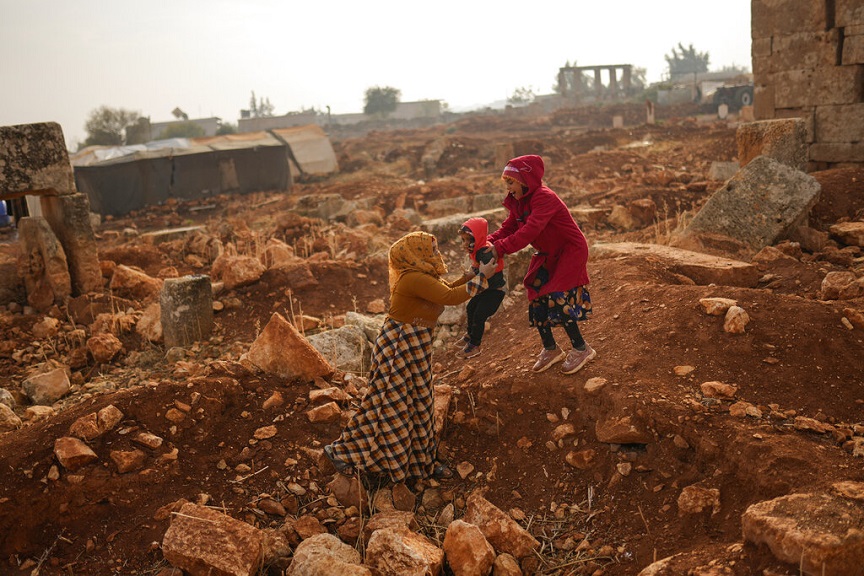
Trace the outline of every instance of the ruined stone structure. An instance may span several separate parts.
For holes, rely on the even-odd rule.
[[[807,128],[810,170],[834,166],[864,163],[864,28],[864,4],[859,0],[752,0],[751,7],[752,56],[755,88],[754,101],[756,120],[804,118]]]
[[[592,94],[583,90],[581,79],[582,74],[586,72],[592,72],[594,77],[593,88],[593,96],[597,99],[615,100],[623,96],[629,96],[632,92],[631,80],[632,76],[632,65],[628,65],[569,66],[559,68],[558,83],[562,96],[580,99],[586,96],[592,96]],[[608,84],[604,86],[602,82],[602,70],[608,70]],[[618,76],[619,69],[621,73],[620,84]]]
[[[26,195],[39,197],[46,226],[34,226],[27,229],[40,231],[38,244],[51,245],[53,240],[58,240],[68,266],[72,293],[76,295],[102,289],[102,281],[94,235],[89,216],[89,204],[87,196],[77,192],[61,126],[54,122],[0,127],[0,200],[14,200]],[[45,249],[34,249],[19,255],[19,276],[36,275],[53,268],[51,262],[38,261]],[[32,289],[28,296],[30,303],[40,308],[52,300],[57,301],[70,294],[65,290],[52,290],[52,297],[42,295],[34,300]],[[31,280],[35,285],[52,286],[57,283],[40,283],[40,278],[24,278],[26,287]],[[45,238],[52,235],[57,238]]]

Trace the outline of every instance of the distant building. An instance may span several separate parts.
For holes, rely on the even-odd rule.
[[[149,140],[161,140],[167,129],[173,126],[190,123],[200,126],[204,131],[203,136],[215,136],[221,125],[221,119],[217,117],[212,117],[208,118],[180,120],[165,122],[150,123],[150,129]]]
[[[238,132],[243,133],[316,124],[321,126],[358,124],[374,118],[362,113],[340,114],[330,114],[313,111],[294,112],[281,116],[242,118],[238,119]],[[414,102],[398,102],[395,110],[386,116],[386,120],[406,121],[424,119],[436,120],[442,118],[442,104],[440,100],[425,100]]]

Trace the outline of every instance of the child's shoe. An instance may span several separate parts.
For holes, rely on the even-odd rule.
[[[539,354],[536,362],[532,368],[532,371],[537,372],[543,372],[555,364],[564,360],[566,353],[561,348],[556,346],[556,348],[552,350],[547,350],[545,349]]]
[[[481,351],[479,346],[475,346],[469,342],[463,349],[461,354],[464,359],[467,359],[475,357],[479,355]]]
[[[562,372],[565,374],[571,374],[576,372],[582,368],[585,364],[596,356],[596,351],[588,345],[586,345],[586,349],[582,351],[573,348],[568,354],[562,365]]]

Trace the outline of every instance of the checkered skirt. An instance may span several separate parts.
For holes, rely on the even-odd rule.
[[[409,478],[426,478],[432,474],[437,452],[437,442],[434,431],[434,401],[431,364],[433,329],[403,323],[387,318],[373,348],[369,388],[361,403],[358,411],[332,446],[335,457],[351,464],[356,469],[378,474],[388,475],[393,482],[401,482]]]

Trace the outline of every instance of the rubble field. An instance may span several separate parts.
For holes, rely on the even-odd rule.
[[[166,534],[188,502],[241,521],[266,535],[259,574],[283,574],[301,541],[328,532],[365,554],[365,526],[378,511],[413,511],[415,531],[442,548],[450,520],[464,518],[471,495],[481,495],[537,540],[535,548],[517,561],[524,574],[657,575],[796,575],[808,562],[778,555],[771,542],[795,532],[809,555],[817,541],[826,547],[820,561],[861,570],[864,505],[864,257],[861,244],[837,233],[836,225],[864,221],[864,168],[846,167],[810,173],[822,187],[808,222],[817,243],[786,240],[749,255],[735,245],[712,244],[709,255],[746,263],[750,281],[730,275],[711,282],[660,252],[602,251],[601,245],[668,245],[725,180],[711,178],[712,164],[737,160],[736,123],[687,113],[622,128],[585,127],[584,113],[545,116],[479,115],[428,128],[330,136],[342,170],[336,175],[298,178],[290,192],[273,191],[167,203],[121,217],[106,217],[95,229],[105,288],[37,312],[22,302],[0,307],[0,401],[12,406],[0,438],[0,573],[49,575],[180,575],[165,556]],[[364,367],[336,369],[327,377],[287,378],[254,368],[244,356],[277,312],[310,338],[360,317],[376,318],[388,305],[386,248],[403,234],[446,218],[496,208],[505,194],[500,171],[510,154],[537,153],[547,161],[545,182],[569,204],[593,248],[589,265],[593,314],[581,329],[598,356],[575,375],[529,370],[542,345],[527,321],[527,299],[517,280],[525,259],[507,260],[513,287],[489,326],[477,358],[458,357],[465,315],[447,312],[434,351],[435,383],[448,397],[441,415],[441,455],[457,473],[453,479],[398,486],[368,484],[365,501],[349,494],[321,452],[338,435],[366,385]],[[214,282],[214,328],[209,340],[167,349],[149,318],[162,279],[207,273]],[[59,369],[69,378],[69,392],[36,405],[24,382]],[[443,235],[435,229],[454,278],[466,264],[456,237]],[[797,529],[776,527],[750,507],[773,500]],[[80,438],[94,456],[60,461],[57,439]],[[229,258],[258,260],[262,267],[252,278],[235,280],[239,266]],[[798,494],[839,502],[834,511],[781,498]],[[16,258],[16,235],[0,235],[0,259]],[[97,334],[111,334],[119,344],[112,353],[87,343]],[[193,230],[163,242],[147,234],[183,226]],[[747,320],[731,328],[725,314],[732,305],[743,310]],[[328,417],[311,417],[324,402],[340,407]],[[503,221],[501,211],[488,213],[492,230]],[[115,279],[120,269],[147,281]],[[459,573],[446,561],[439,573]]]

